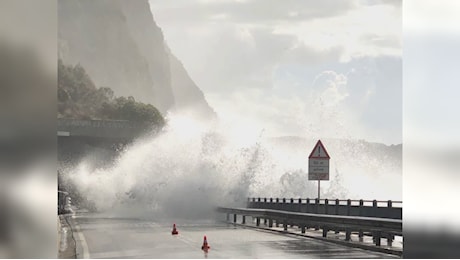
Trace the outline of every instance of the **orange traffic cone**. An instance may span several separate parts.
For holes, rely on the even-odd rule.
[[[201,249],[206,252],[210,249],[210,245],[209,247],[206,236],[204,236],[204,239],[203,244],[201,248]]]
[[[173,235],[178,235],[178,232],[176,228],[176,224],[173,224],[172,236]]]

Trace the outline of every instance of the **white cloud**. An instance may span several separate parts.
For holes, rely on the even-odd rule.
[[[233,2],[229,1],[175,2],[151,0],[151,7],[156,21],[163,30],[166,40],[172,51],[183,63],[193,79],[204,92],[209,102],[221,117],[266,130],[281,135],[310,133],[315,134],[327,133],[331,136],[351,136],[390,143],[398,143],[401,139],[401,124],[396,113],[401,114],[401,106],[396,105],[388,109],[382,100],[393,99],[397,102],[401,100],[401,85],[398,81],[401,77],[401,70],[397,70],[401,54],[401,3],[397,1],[334,1],[332,5],[330,1],[253,1]],[[316,110],[317,105],[324,107],[320,112]],[[327,127],[326,120],[335,126]],[[320,92],[311,91],[320,88]]]
[[[401,28],[402,18],[401,10],[387,5],[374,5],[372,6],[361,6],[342,15],[320,19],[308,20],[293,24],[288,23],[275,26],[274,33],[281,34],[296,35],[306,46],[318,50],[322,50],[340,47],[345,50],[341,57],[341,61],[345,62],[355,58],[369,56],[379,56],[388,55],[401,56],[402,52],[401,45]]]
[[[376,140],[376,136],[370,133],[368,126],[360,122],[359,115],[342,101],[350,95],[347,84],[348,78],[343,74],[332,71],[324,71],[318,75],[315,81],[300,95],[293,93],[284,95],[277,95],[277,89],[270,91],[259,89],[243,89],[232,93],[220,94],[206,94],[207,100],[220,116],[222,121],[230,128],[234,126],[245,126],[248,135],[255,135],[264,130],[265,136],[279,136],[288,135],[315,138],[348,138]],[[280,89],[284,84],[291,84],[297,79],[288,77],[285,82],[280,80],[277,84]]]
[[[313,85],[314,88],[320,87],[321,91],[319,94],[319,97],[325,106],[332,106],[336,105],[344,99],[349,95],[346,89],[347,82],[347,78],[344,74],[339,74],[333,71],[324,71],[315,78]]]
[[[404,30],[428,33],[452,33],[457,34],[459,33],[458,24],[460,9],[460,1],[446,0],[405,0],[403,4],[404,10],[403,20]]]
[[[305,20],[335,16],[345,13],[357,7],[359,1],[353,0],[344,1],[326,0],[319,1],[313,0],[286,0],[282,1],[274,0],[256,0],[236,1],[222,0],[224,1],[208,0],[171,1],[167,0],[150,0],[150,4],[156,13],[155,17],[166,22],[178,24],[189,23],[200,23],[207,22],[215,13],[226,13],[234,23],[243,24],[273,23],[276,22]],[[295,11],[296,15],[292,15]]]
[[[197,84],[206,91],[213,91],[220,88],[225,89],[236,87],[272,87],[272,72],[278,65],[291,63],[312,64],[325,61],[347,62],[354,58],[370,56],[375,57],[386,55],[401,56],[401,10],[390,5],[358,5],[356,1],[343,1],[331,7],[322,1],[309,2],[295,1],[289,3],[249,1],[244,3],[228,2],[187,4],[166,4],[161,1],[150,1],[155,18],[164,31],[166,40],[173,51],[184,64]],[[250,17],[242,17],[240,11],[245,10],[255,10]],[[283,15],[299,17],[293,20]],[[183,18],[188,21],[186,27],[182,22]]]

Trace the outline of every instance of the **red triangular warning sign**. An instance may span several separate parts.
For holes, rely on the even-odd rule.
[[[319,139],[312,151],[310,155],[309,154],[309,158],[319,158],[330,159],[330,157],[327,151],[324,146],[320,140]]]

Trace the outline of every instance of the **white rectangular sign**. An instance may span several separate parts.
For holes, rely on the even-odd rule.
[[[325,158],[310,158],[309,161],[309,166],[308,179],[311,180],[329,180],[329,159]]]
[[[58,131],[57,134],[59,136],[70,136],[70,132],[62,131]]]

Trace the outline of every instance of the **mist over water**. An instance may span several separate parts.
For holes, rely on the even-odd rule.
[[[64,182],[74,187],[93,209],[103,212],[111,212],[118,216],[143,217],[147,216],[160,218],[177,217],[195,219],[208,216],[215,206],[232,206],[243,207],[248,197],[258,197],[315,198],[317,193],[317,181],[308,181],[308,156],[317,139],[292,137],[286,138],[272,138],[264,136],[262,129],[244,133],[237,126],[230,128],[215,122],[206,123],[181,114],[168,114],[168,125],[158,134],[142,137],[126,148],[109,167],[97,168],[90,159],[84,159],[74,168],[64,169]],[[321,198],[401,200],[401,158],[386,152],[374,152],[368,142],[336,139],[322,139],[331,157],[330,180],[321,182]]]

